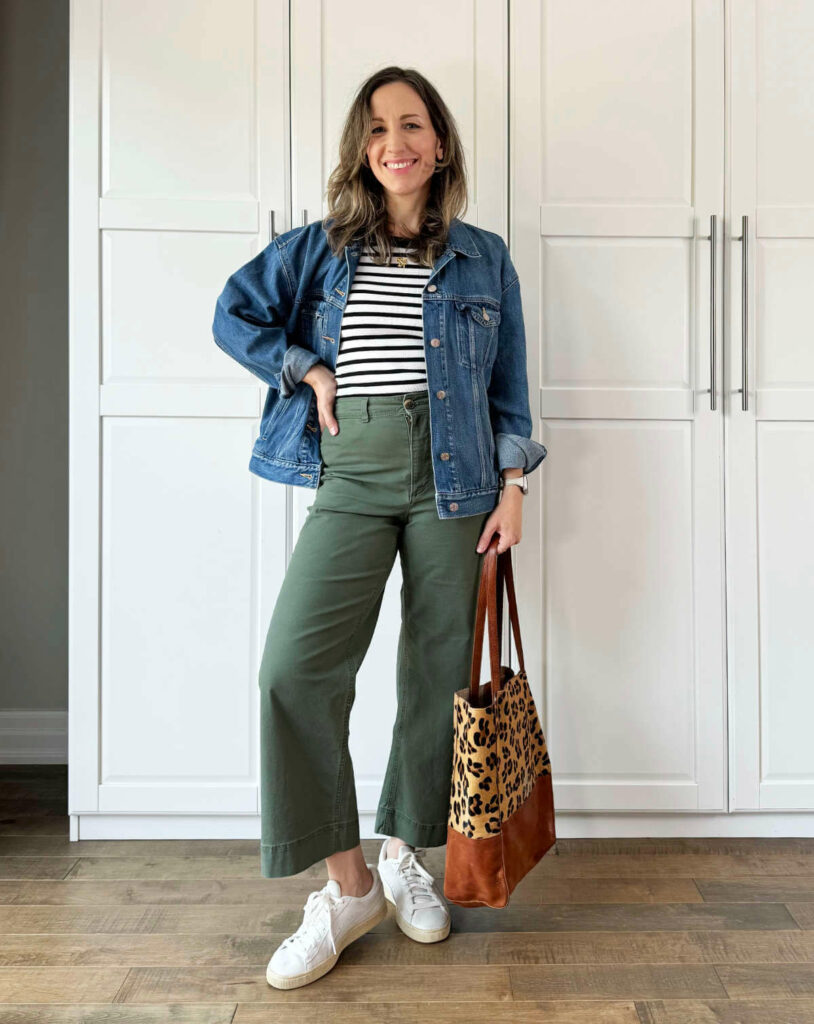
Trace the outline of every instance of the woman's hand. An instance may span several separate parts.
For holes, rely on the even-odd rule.
[[[518,486],[508,486],[503,489],[499,502],[485,523],[483,531],[477,545],[476,550],[481,553],[487,549],[495,532],[499,533],[499,538],[497,553],[500,554],[520,541],[522,536],[522,505],[525,497]]]
[[[337,386],[335,373],[324,363],[317,362],[309,370],[303,379],[312,387],[316,395],[319,423],[322,431],[327,427],[332,435],[336,435],[339,431],[339,425],[335,417],[334,408]]]

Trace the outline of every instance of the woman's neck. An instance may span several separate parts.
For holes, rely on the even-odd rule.
[[[401,226],[395,229],[391,221],[388,224],[388,230],[390,234],[400,237],[416,237],[419,233],[420,227],[413,229],[409,229],[405,226]]]

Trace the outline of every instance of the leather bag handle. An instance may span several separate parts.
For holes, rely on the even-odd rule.
[[[479,586],[471,667],[469,700],[472,706],[479,706],[479,679],[483,648],[484,631],[488,614],[491,698],[493,702],[502,685],[502,677],[500,665],[501,655],[503,590],[504,584],[508,592],[509,613],[521,672],[525,670],[511,559],[511,547],[498,556],[497,550],[499,538],[494,534],[483,557]]]

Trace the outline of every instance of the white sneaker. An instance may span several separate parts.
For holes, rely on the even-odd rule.
[[[377,867],[381,877],[385,899],[396,907],[396,920],[399,927],[405,934],[419,942],[435,942],[446,938],[450,930],[450,915],[445,899],[437,888],[431,875],[418,858],[424,851],[405,844],[400,845],[397,857],[387,857],[387,848],[389,839],[385,839],[380,850]]]
[[[344,948],[372,928],[387,916],[387,906],[378,872],[373,870],[373,885],[368,893],[358,897],[342,896],[340,884],[331,878],[322,889],[310,893],[304,906],[304,919],[297,931],[285,939],[275,951],[267,966],[266,977],[269,984],[279,989],[290,989],[305,985],[319,978],[332,969]]]

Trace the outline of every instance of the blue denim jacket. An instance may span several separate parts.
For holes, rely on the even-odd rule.
[[[446,248],[435,261],[423,294],[423,328],[429,399],[432,461],[439,519],[489,512],[497,502],[500,469],[516,466],[529,474],[546,456],[546,447],[531,439],[532,421],[529,408],[525,333],[518,276],[503,239],[495,233],[454,219],[450,226]],[[250,471],[271,481],[316,488],[321,476],[320,432],[315,391],[302,378],[318,360],[335,370],[343,311],[361,251],[358,241],[345,247],[344,258],[332,256],[322,220],[282,233],[228,279],[216,303],[212,334],[217,345],[269,386],[257,439],[249,463]]]

